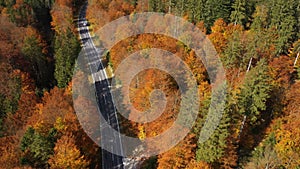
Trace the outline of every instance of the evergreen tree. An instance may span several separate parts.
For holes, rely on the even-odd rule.
[[[203,118],[199,124],[198,122],[195,132],[198,133],[200,132],[199,138],[200,142],[198,142],[198,147],[196,151],[196,157],[198,161],[203,161],[211,163],[211,162],[215,162],[221,158],[224,154],[226,146],[226,140],[229,135],[229,123],[230,119],[228,109],[228,102],[227,98],[224,100],[218,100],[221,98],[220,95],[224,95],[224,91],[225,86],[221,85],[216,95],[211,98],[204,100],[202,109],[204,111],[200,113]],[[210,130],[214,130],[214,125],[217,125],[211,136],[205,140],[206,134],[210,133]],[[207,124],[206,128],[201,126],[205,123]],[[207,114],[209,109],[210,107],[210,114]],[[225,108],[224,110],[220,110],[220,108]],[[218,123],[218,119],[221,121]]]
[[[254,18],[252,23],[251,25],[251,29],[257,31],[261,31],[263,29],[267,28],[269,24],[269,11],[266,5],[258,5],[257,7],[256,5],[255,13],[254,11],[253,18]]]
[[[32,74],[35,80],[38,87],[46,87],[48,86],[50,81],[49,68],[47,62],[45,45],[41,38],[35,30],[29,28],[27,32],[27,34],[24,39],[24,43],[21,50],[25,57],[32,65]]]
[[[250,58],[246,58],[245,52],[246,53],[245,45],[241,42],[242,33],[238,32],[235,32],[229,40],[228,44],[224,52],[224,57],[222,57],[222,60],[226,67],[229,68],[238,68],[242,66],[244,67],[244,66],[249,59]]]
[[[28,4],[22,1],[12,1],[12,3],[8,3],[7,10],[7,11],[9,15],[10,20],[15,23],[19,26],[26,26],[32,24],[35,19],[35,16],[32,7]]]
[[[271,89],[270,78],[268,74],[268,69],[266,61],[264,59],[260,61],[259,61],[256,67],[250,70],[250,71],[246,76],[245,82],[241,88],[241,92],[240,92],[238,104],[240,113],[250,118],[250,123],[255,123],[260,116],[262,111],[266,110],[267,107],[266,104],[267,99],[270,97],[269,93]]]
[[[165,3],[164,4],[163,0],[149,0],[149,11],[158,12],[164,12],[165,10],[165,5],[164,7]]]
[[[172,13],[176,6],[177,2],[176,0],[168,0],[167,5],[168,3],[168,13]]]
[[[176,3],[176,8],[175,15],[180,16],[182,16],[183,17],[188,7],[188,5],[187,1],[183,0],[177,0]]]
[[[202,21],[204,20],[204,16],[205,6],[206,0],[189,0],[187,3],[187,11],[189,15],[189,18],[191,22],[197,22]]]
[[[247,49],[247,55],[252,55],[250,56],[257,59],[261,57],[271,58],[275,56],[274,47],[273,47],[277,40],[276,33],[274,29],[268,29],[270,21],[269,20],[269,10],[267,6],[265,5],[258,5],[253,16],[254,19],[252,24],[251,25],[249,34],[247,36],[247,44],[248,42]]]
[[[296,9],[296,14],[297,24],[297,28],[296,32],[297,34],[297,38],[300,39],[300,3],[298,3]]]
[[[230,16],[232,3],[231,0],[226,0],[222,1],[216,0],[207,0],[205,6],[204,18],[206,28],[209,30],[211,26],[212,26],[216,19],[223,18],[227,23],[230,19]]]
[[[53,152],[54,144],[56,140],[56,131],[54,128],[49,131],[48,135],[44,136],[46,135],[41,134],[36,131],[31,127],[29,127],[23,137],[21,141],[21,150],[23,151],[23,155],[21,159],[21,163],[24,164],[28,164],[34,167],[42,168],[46,167],[48,159]]]
[[[231,13],[230,18],[232,23],[233,22],[236,26],[236,24],[245,25],[248,19],[248,17],[246,13],[246,11],[247,1],[245,0],[235,0],[235,1],[232,6],[233,10]]]
[[[67,86],[71,79],[73,74],[73,69],[75,61],[75,60],[78,56],[80,48],[80,45],[76,37],[73,32],[72,32],[68,29],[66,33],[57,34],[56,37],[54,46],[55,54],[55,79],[56,77],[58,87],[62,88],[66,86]]]
[[[5,118],[8,113],[15,113],[18,108],[18,104],[21,93],[22,84],[21,83],[21,78],[19,74],[15,73],[14,72],[12,66],[4,62],[0,64],[0,114],[0,119]]]
[[[297,21],[296,14],[295,5],[296,7],[299,2],[300,1],[292,0],[271,0],[269,8],[270,8],[270,24],[271,28],[275,28],[277,32],[278,37],[276,42],[275,44],[276,50],[276,54],[287,53],[287,51],[291,46],[292,42],[295,40],[296,34]]]

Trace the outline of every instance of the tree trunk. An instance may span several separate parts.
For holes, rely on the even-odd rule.
[[[248,65],[247,72],[251,71],[250,70],[253,58],[252,56],[251,58]]]
[[[171,0],[169,0],[169,4],[168,13],[171,14],[171,7],[172,3],[171,5]]]
[[[296,66],[298,58],[299,58],[299,54],[300,54],[298,51],[297,56],[294,63],[294,68]]]
[[[240,127],[239,135],[238,136],[238,140],[239,140],[243,130],[247,117],[248,116],[244,115],[243,121]]]

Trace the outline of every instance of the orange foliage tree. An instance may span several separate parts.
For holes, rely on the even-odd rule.
[[[67,33],[65,32],[69,29],[73,30],[73,20],[72,5],[72,1],[70,0],[56,0],[52,8],[51,12],[52,20],[51,25],[56,32],[60,34],[61,33]]]
[[[50,168],[55,169],[63,169],[72,168],[77,169],[88,168],[89,162],[85,160],[84,156],[82,155],[81,154],[75,143],[75,139],[74,136],[70,135],[63,135],[56,143],[54,149],[54,154],[49,160]]]
[[[276,132],[276,142],[275,149],[278,154],[279,157],[287,168],[288,167],[294,168],[300,165],[300,148],[299,150],[300,144],[300,131],[299,127],[300,123],[299,116],[300,118],[300,113],[299,109],[300,105],[300,83],[296,82],[290,89],[287,93],[286,96],[286,106],[284,110],[286,117],[283,118],[282,123],[280,127]]]
[[[158,169],[172,168],[177,169],[185,168],[193,160],[195,156],[196,139],[194,134],[189,134],[188,136],[177,145],[170,150],[165,153],[161,155],[159,155],[158,162]],[[189,167],[192,168],[192,165]]]

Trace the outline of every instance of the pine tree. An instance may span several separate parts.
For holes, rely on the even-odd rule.
[[[268,27],[269,23],[269,10],[267,6],[265,5],[257,5],[255,11],[253,15],[253,21],[251,25],[251,29],[257,31],[261,31],[262,29],[266,29]]]
[[[297,24],[297,31],[296,29],[297,34],[297,38],[300,39],[300,4],[299,2],[296,8],[296,12]]]
[[[204,19],[205,4],[207,0],[188,0],[186,3],[186,9],[187,7],[186,12],[187,12],[189,16],[189,20],[192,22],[197,23],[195,22],[203,21]]]
[[[6,3],[7,7],[7,11],[9,15],[10,20],[15,23],[19,26],[26,26],[32,24],[35,19],[35,17],[32,6],[31,6],[23,1],[10,1],[12,2],[7,3],[9,2]]]
[[[225,88],[225,85],[220,85],[213,97],[204,100],[202,109],[204,111],[200,113],[203,118],[200,122],[196,123],[198,127],[195,128],[195,132],[198,133],[200,132],[199,138],[198,147],[196,151],[196,157],[197,161],[204,161],[209,163],[216,162],[224,155],[225,149],[227,147],[226,140],[229,135],[229,122],[230,118],[228,112],[227,106],[228,106],[227,98],[224,92]],[[208,134],[212,131],[212,135],[208,138],[207,134]],[[221,100],[219,99],[225,97],[225,100]],[[211,114],[207,114],[209,109]],[[219,125],[214,129],[214,125]],[[205,129],[203,125],[203,124],[206,124]],[[220,95],[224,95],[223,97],[220,97]]]
[[[275,42],[276,51],[275,51],[277,55],[284,53],[287,53],[287,51],[291,46],[292,42],[295,40],[296,34],[297,21],[296,14],[295,6],[297,6],[298,1],[294,0],[272,0],[269,7],[270,9],[270,24],[271,28],[275,28],[277,32],[278,37],[276,43]]]
[[[47,63],[46,52],[46,47],[45,42],[43,42],[39,34],[33,29],[35,28],[28,28],[21,51],[29,63],[31,63],[33,68],[32,73],[33,71],[32,75],[36,81],[37,86],[40,87],[47,87],[51,79],[49,73],[49,68]]]
[[[224,57],[222,57],[222,60],[226,67],[229,68],[234,68],[245,67],[247,61],[248,63],[249,59],[248,57],[247,59],[245,54],[246,52],[246,47],[241,40],[243,34],[239,32],[235,32],[229,40],[228,44],[224,52]]]
[[[207,141],[206,141],[203,143],[198,143],[198,148],[196,152],[196,157],[198,161],[205,161],[210,163],[213,162],[217,162],[224,154],[226,146],[226,139],[229,135],[228,130],[229,123],[228,125],[229,119],[230,118],[226,115],[228,114],[224,114],[222,118],[220,123],[217,128]]]
[[[18,108],[18,102],[22,91],[21,90],[22,87],[20,75],[16,73],[10,65],[6,63],[1,63],[0,66],[0,115],[0,119],[4,118],[9,113],[15,113],[15,112]]]
[[[148,7],[149,9],[147,10],[154,12],[157,10],[156,0],[149,0],[148,3]]]
[[[175,6],[176,8],[177,1],[175,0],[169,0],[166,2],[168,7],[167,10],[168,8],[168,13],[170,13],[174,12]]]
[[[22,152],[23,150],[23,155],[21,159],[21,163],[24,164],[28,164],[34,167],[42,168],[46,167],[48,159],[53,152],[54,144],[56,140],[56,131],[54,128],[49,131],[47,135],[45,135],[41,134],[31,127],[29,127],[23,137],[21,141],[21,145],[20,145]]]
[[[231,13],[230,18],[231,18],[231,22],[233,22],[236,26],[236,24],[245,25],[248,19],[248,17],[246,13],[246,6],[247,1],[245,0],[235,0],[235,1],[232,6],[233,10]]]
[[[268,74],[268,69],[266,61],[264,59],[260,61],[259,61],[256,67],[252,69],[251,70],[246,76],[245,82],[241,88],[241,92],[239,96],[239,99],[238,104],[240,113],[250,118],[250,123],[255,123],[261,115],[262,111],[266,110],[267,106],[266,107],[266,102],[269,97],[269,93],[271,89],[270,78]]]
[[[188,2],[187,2],[184,0],[177,0],[176,3],[175,15],[180,16],[184,17],[182,16],[184,16],[186,11],[188,7]]]
[[[63,34],[56,35],[55,44],[55,79],[56,77],[58,87],[62,88],[66,86],[70,82],[71,78],[72,78],[75,60],[77,57],[79,53],[80,47],[79,43],[75,35],[69,30],[65,33],[61,33]]]
[[[228,22],[230,20],[230,16],[232,3],[230,0],[218,1],[220,0],[207,0],[205,5],[205,9],[204,16],[205,20],[204,21],[207,29],[209,30],[211,26],[212,26],[216,19],[223,18],[225,22]]]
[[[165,5],[164,7],[165,3],[164,4],[163,0],[149,0],[149,11],[158,12],[164,12],[165,10]]]

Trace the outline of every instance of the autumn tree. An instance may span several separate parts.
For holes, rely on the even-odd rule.
[[[269,111],[272,111],[275,117],[280,116],[282,115],[284,106],[285,103],[284,103],[286,92],[290,87],[293,81],[296,72],[293,66],[293,58],[291,58],[287,56],[281,56],[273,59],[269,64],[270,75],[273,80],[272,81],[272,91],[270,94],[269,105],[270,103]]]
[[[128,15],[132,13],[134,9],[134,4],[131,3],[127,1],[118,0],[115,0],[111,1],[108,7],[109,8],[108,13],[108,14],[110,18],[110,20],[113,20],[118,18],[124,16]]]
[[[159,156],[158,161],[158,169],[171,168],[178,169],[185,168],[195,156],[195,146],[196,148],[195,139],[195,135],[193,134],[189,134],[188,136],[177,145],[167,152]]]
[[[69,168],[79,169],[84,168],[88,168],[89,162],[86,161],[84,157],[80,152],[75,143],[75,139],[74,136],[70,135],[64,135],[59,139],[58,139],[56,143],[54,148],[54,152],[53,156],[49,159],[49,162],[50,168],[56,169]]]
[[[282,165],[287,168],[295,168],[299,167],[300,163],[299,144],[300,144],[299,133],[300,132],[299,127],[299,94],[300,90],[299,89],[300,83],[296,81],[296,83],[292,85],[290,89],[286,93],[286,98],[285,102],[284,115],[286,115],[276,121],[278,121],[277,126],[273,131],[275,136],[275,143],[274,148]]]
[[[217,52],[220,53],[224,50],[226,46],[228,41],[226,37],[224,35],[226,31],[226,27],[228,26],[223,19],[217,19],[214,24],[211,28],[211,34],[209,35],[209,39],[211,40],[215,47]]]
[[[285,100],[283,102],[285,105],[284,112],[286,116],[292,115],[296,115],[295,116],[300,113],[300,110],[298,108],[300,104],[299,100],[300,98],[298,93],[300,92],[299,89],[300,83],[298,82],[297,82],[291,86],[287,92],[286,90],[285,96]]]
[[[299,91],[299,82],[293,84],[290,89],[286,93],[286,100],[282,102],[285,103],[285,107],[281,117],[274,120],[271,124],[265,139],[262,142],[254,151],[251,159],[245,168],[260,168],[268,166],[274,168],[282,167],[289,168],[295,168],[299,167],[299,152],[298,148],[299,140],[299,131],[298,127],[299,123],[298,117],[299,111],[296,107],[299,107],[299,99],[298,95]]]
[[[299,125],[298,115],[292,115],[288,117],[287,117],[285,123],[284,121],[281,127],[276,134],[276,142],[275,149],[278,154],[280,160],[282,160],[282,163],[285,167],[296,168],[300,166],[300,160],[299,155],[300,157],[299,150],[300,139],[299,137],[300,131],[298,127]]]
[[[63,135],[72,134],[75,139],[75,143],[78,147],[87,160],[91,161],[92,166],[98,166],[100,162],[99,163],[99,158],[95,158],[100,150],[98,146],[93,142],[81,127],[74,110],[71,89],[72,89],[71,85],[70,85],[63,89],[56,87],[48,92],[44,92],[44,97],[42,98],[42,102],[36,105],[33,115],[28,119],[27,125],[32,126],[35,131],[40,134],[46,136],[53,129],[56,129],[58,138]],[[80,102],[76,104],[84,104]],[[85,117],[80,117],[81,118],[87,118]]]
[[[21,167],[20,165],[20,161],[21,151],[19,147],[20,138],[17,136],[16,135],[12,136],[0,137],[0,152],[1,156],[0,161],[0,168],[16,168]]]
[[[201,161],[192,160],[186,167],[186,169],[201,169],[199,168],[204,169],[212,169],[212,166],[209,164],[205,162]]]
[[[73,32],[73,15],[71,5],[72,7],[72,2],[69,0],[57,0],[53,5],[53,6],[50,12],[51,12],[52,21],[51,24],[56,33],[60,34],[62,33],[66,33],[68,29],[71,29]]]
[[[86,13],[86,17],[92,25],[94,25],[95,30],[97,30],[101,28],[105,23],[109,22],[110,18],[108,11],[109,5],[111,1],[109,0],[96,0],[89,2]]]

